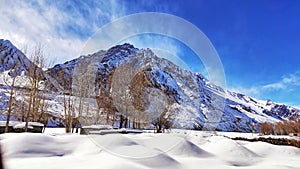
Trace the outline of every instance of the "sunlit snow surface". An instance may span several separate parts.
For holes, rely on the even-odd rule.
[[[2,150],[6,169],[54,169],[58,168],[83,169],[97,169],[101,168],[110,169],[120,168],[124,169],[163,168],[217,168],[234,168],[241,167],[249,169],[294,168],[300,168],[300,149],[288,146],[278,146],[262,142],[235,141],[223,136],[235,137],[239,136],[246,137],[258,137],[245,133],[217,133],[196,131],[174,130],[170,133],[162,134],[145,133],[136,135],[130,134],[124,135],[118,134],[88,136],[69,134],[64,134],[62,128],[59,132],[57,129],[46,129],[46,134],[40,134],[28,133],[16,134],[12,133],[0,135]]]

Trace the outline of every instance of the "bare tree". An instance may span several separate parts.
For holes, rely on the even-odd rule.
[[[32,65],[31,63],[28,74],[29,82],[29,93],[28,108],[27,112],[25,116],[25,133],[28,129],[28,122],[31,116],[33,122],[34,121],[39,121],[40,118],[45,111],[43,110],[47,107],[43,105],[47,104],[43,101],[45,101],[44,88],[43,90],[41,83],[43,79],[44,81],[44,76],[41,68],[39,67],[43,67],[45,66],[44,55],[41,46],[37,46],[31,56]]]
[[[265,135],[268,135],[273,133],[273,124],[269,122],[262,122],[264,123],[260,123],[258,127],[259,127],[260,134],[261,133]]]
[[[75,101],[74,99],[75,104],[74,107],[78,113],[76,118],[73,120],[75,120],[74,123],[76,127],[76,133],[78,133],[79,129],[80,123],[79,119],[81,118],[83,110],[83,106],[84,92],[85,92],[83,86],[83,81],[76,81],[78,82],[76,87],[75,94]],[[76,77],[81,79],[85,76],[79,76],[81,77]]]
[[[67,97],[65,93],[64,94],[63,98],[64,106],[64,119],[65,123],[66,133],[70,133],[71,131],[71,129],[73,125],[74,109],[73,101],[72,101],[70,93]]]
[[[7,86],[9,86],[9,96],[8,107],[6,121],[5,133],[9,132],[8,131],[10,119],[13,107],[14,101],[15,101],[14,96],[15,92],[14,94],[15,82],[17,75],[11,75],[12,77],[12,82],[9,84],[8,80],[5,77],[5,80],[4,80]],[[15,68],[17,65],[16,63]]]
[[[170,103],[165,93],[164,93],[158,89],[152,89],[151,94],[150,92],[149,99],[150,103],[148,108],[148,112],[150,117],[151,123],[155,126],[157,134],[163,132],[164,129],[169,129],[172,125],[172,120],[174,116],[174,113],[170,112]]]
[[[74,121],[73,121],[75,114],[74,105],[72,97],[72,90],[69,89],[69,83],[64,80],[62,80],[62,83],[60,87],[63,95],[63,99],[64,115],[65,130],[67,134],[68,133],[73,132],[72,129]],[[63,69],[59,74],[58,77],[62,79],[65,79],[65,73]]]
[[[131,98],[131,102],[134,108],[134,109],[131,110],[131,115],[133,119],[133,128],[141,128],[141,124],[149,124],[149,118],[146,112],[145,112],[147,107],[149,106],[149,101],[147,98],[151,85],[151,81],[150,83],[149,79],[146,74],[145,70],[140,70],[135,74],[130,83],[129,89],[130,89]]]
[[[25,131],[27,131],[28,127],[28,122],[31,118],[32,121],[45,121],[45,116],[46,110],[48,106],[45,100],[45,95],[44,91],[41,87],[41,82],[44,78],[42,70],[37,66],[44,67],[44,57],[42,52],[41,47],[37,47],[33,53],[31,58],[32,62],[29,62],[29,70],[25,74],[27,75],[28,81],[27,87],[22,87],[18,85],[18,93],[22,93],[23,99],[19,100],[16,100],[15,95],[17,94],[17,90],[15,90],[17,87],[15,83],[17,77],[20,72],[20,68],[18,66],[19,61],[14,65],[13,69],[9,72],[12,80],[9,85],[9,92],[10,98],[8,104],[8,109],[6,126],[6,133],[8,130],[9,120],[12,113],[15,113],[15,116],[21,116],[21,120],[26,122]],[[26,97],[26,92],[29,92],[29,97]],[[14,110],[13,112],[14,107],[19,107]],[[15,104],[16,101],[18,101],[18,104]],[[25,107],[28,107],[26,112]],[[7,79],[6,82],[8,85]]]
[[[86,125],[92,123],[94,114],[95,107],[90,105],[95,102],[96,93],[95,95],[95,90],[96,68],[94,64],[94,60],[89,58],[86,58],[86,59],[76,65],[75,72],[72,77],[73,81],[72,82],[72,93],[74,96],[74,106],[76,113],[77,117],[75,117],[76,129],[76,133],[78,132],[80,124],[81,125]]]
[[[281,121],[274,123],[266,122],[259,124],[259,127],[260,133],[265,134],[274,134],[283,135],[287,135],[291,133],[299,133],[300,131],[300,120],[298,119],[294,120]]]
[[[117,68],[114,73],[113,76],[111,89],[113,101],[114,106],[115,106],[119,113],[119,128],[121,128],[125,127],[125,128],[129,127],[130,123],[129,124],[129,119],[132,115],[133,104],[132,103],[132,97],[130,93],[130,84],[131,80],[134,75],[134,67],[131,61],[127,63],[124,63]]]
[[[113,70],[106,76],[108,77],[103,77],[106,79],[102,79],[100,82],[99,87],[99,94],[97,97],[97,102],[99,111],[101,109],[104,111],[101,113],[106,113],[105,122],[108,126],[110,124],[110,120],[112,120],[112,125],[114,124],[115,118],[115,113],[116,109],[113,104],[113,100],[111,90],[112,75],[114,74],[114,70]]]

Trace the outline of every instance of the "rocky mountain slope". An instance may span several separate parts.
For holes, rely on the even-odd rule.
[[[145,96],[151,96],[157,91],[166,98],[165,102],[170,106],[170,111],[175,112],[175,124],[180,128],[215,129],[225,131],[250,131],[252,122],[257,123],[267,121],[277,121],[281,120],[292,119],[300,115],[299,110],[292,107],[274,103],[270,101],[261,101],[242,94],[231,92],[215,85],[202,76],[200,73],[194,73],[181,68],[169,61],[158,57],[149,49],[138,49],[129,44],[115,46],[107,51],[101,51],[91,55],[81,57],[77,59],[61,64],[55,66],[47,71],[50,75],[56,75],[63,72],[63,78],[55,79],[61,84],[73,81],[73,88],[77,88],[72,79],[82,73],[82,70],[92,70],[95,81],[95,95],[102,93],[106,93],[114,88],[121,90],[127,86],[132,90],[130,94],[132,95],[134,101],[132,104],[137,108],[136,104],[140,105],[140,109],[151,113],[150,100],[145,99]],[[72,85],[68,83],[67,87],[70,91]],[[122,81],[121,79],[127,79]]]
[[[22,71],[26,72],[27,73],[32,63],[24,54],[13,45],[10,41],[6,40],[0,39],[0,73],[10,70],[11,74],[16,74],[20,75]]]
[[[93,54],[87,56],[83,56],[65,63],[56,65],[45,72],[46,82],[51,84],[49,90],[54,91],[59,95],[61,92],[74,94],[84,90],[87,91],[84,96],[99,98],[96,105],[105,109],[109,109],[111,105],[114,105],[114,111],[121,112],[141,112],[150,114],[167,109],[172,115],[174,125],[178,128],[205,129],[228,131],[250,131],[252,122],[257,123],[268,121],[277,121],[296,118],[300,115],[300,111],[292,107],[274,103],[270,101],[263,101],[255,99],[245,95],[229,91],[215,85],[204,77],[199,73],[195,73],[181,68],[166,59],[160,58],[153,53],[150,49],[138,49],[129,44],[122,44],[114,47],[106,51],[102,50]],[[20,70],[27,70],[29,62],[25,56],[5,46],[13,46],[7,41],[0,40],[0,44],[5,44],[0,47],[0,67],[2,71],[11,69],[16,62],[20,62]],[[104,100],[110,100],[105,103]]]

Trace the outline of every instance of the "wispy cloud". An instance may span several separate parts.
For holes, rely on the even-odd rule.
[[[29,54],[34,46],[38,44],[45,46],[45,54],[50,57],[58,63],[78,57],[87,40],[102,26],[122,16],[138,12],[146,12],[148,8],[154,11],[166,12],[171,9],[161,7],[163,3],[143,1],[137,2],[132,2],[112,0],[66,1],[28,0],[30,1],[0,1],[0,39],[8,39],[20,49],[26,47]]]
[[[0,18],[1,22],[0,29],[0,38],[9,40],[19,48],[21,49],[26,47],[29,54],[34,46],[38,44],[45,46],[45,54],[58,62],[69,60],[78,56],[87,39],[100,27],[116,18],[126,14],[126,10],[124,6],[113,0],[109,1],[104,0],[102,1],[48,1],[39,0],[41,1],[0,1]]]
[[[241,86],[230,88],[230,90],[247,95],[258,98],[277,100],[277,101],[282,103],[286,103],[289,105],[300,105],[296,103],[298,102],[297,98],[299,98],[298,94],[300,91],[299,89],[300,85],[300,71],[295,72],[290,74],[284,75],[277,81],[272,82],[274,83],[263,84],[265,85],[259,85],[248,87],[239,87]]]
[[[284,84],[281,82],[276,82],[278,83],[273,83],[262,86],[262,89],[269,90],[278,90],[285,89],[286,88],[285,84]]]
[[[276,82],[264,85],[263,87],[262,85],[262,89],[267,90],[275,90],[273,91],[286,89],[291,90],[293,90],[293,87],[299,87],[300,85],[300,71],[297,71],[297,72],[283,76],[282,77],[278,82]]]

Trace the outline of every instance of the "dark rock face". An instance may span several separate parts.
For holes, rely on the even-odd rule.
[[[274,104],[270,105],[272,107],[271,110],[264,110],[263,112],[268,115],[271,116],[275,117],[279,119],[283,119],[294,120],[299,117],[299,110],[292,107],[280,104]]]

